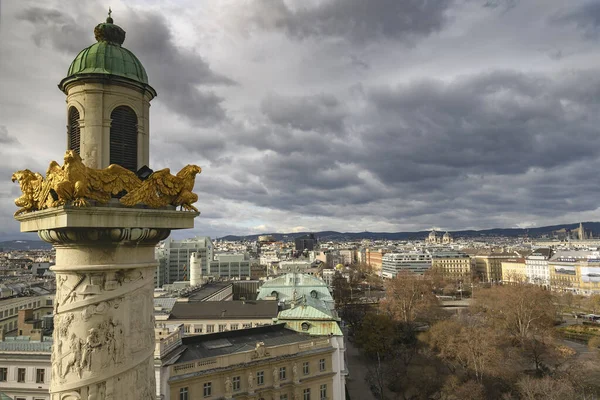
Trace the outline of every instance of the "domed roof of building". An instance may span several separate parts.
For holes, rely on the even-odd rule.
[[[429,238],[435,238],[436,236],[435,230],[431,231],[429,234]]]
[[[442,236],[445,238],[450,238],[451,236],[449,232],[444,232],[446,233]]]
[[[122,46],[125,39],[125,31],[120,27],[113,23],[113,19],[109,16],[105,23],[101,23],[96,26],[94,30],[94,34],[97,42],[81,51],[72,62],[68,70],[67,77],[60,82],[59,87],[65,93],[66,84],[80,78],[91,77],[95,75],[124,78],[129,81],[139,84],[148,89],[156,96],[156,92],[148,84],[148,77],[144,67],[137,57],[130,51]]]

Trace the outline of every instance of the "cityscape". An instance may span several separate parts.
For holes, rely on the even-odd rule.
[[[0,172],[0,298],[0,400],[527,400],[600,399],[600,217],[597,188],[600,67],[598,52],[600,4],[587,0],[478,1],[294,0],[135,1],[117,2],[0,2]]]

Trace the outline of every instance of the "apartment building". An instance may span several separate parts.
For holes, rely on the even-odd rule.
[[[322,399],[335,400],[343,400],[343,394],[333,394],[333,379],[337,372],[333,367],[332,356],[335,350],[329,337],[314,337],[286,329],[283,324],[279,324],[241,331],[235,331],[184,338],[181,350],[171,363],[164,365],[164,372],[161,377],[170,388],[166,400],[219,399],[235,399],[318,400]]]
[[[502,283],[509,284],[515,284],[524,283],[528,281],[526,270],[526,262],[525,258],[513,258],[502,261],[501,265],[502,273]]]
[[[431,256],[431,269],[442,275],[444,279],[470,284],[472,280],[473,268],[473,262],[471,258],[468,254],[456,251],[436,251]]]

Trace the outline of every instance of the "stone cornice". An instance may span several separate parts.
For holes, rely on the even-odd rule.
[[[112,203],[105,206],[81,207],[65,206],[55,207],[19,215],[15,218],[21,223],[21,232],[33,232],[45,230],[53,230],[65,228],[126,228],[171,229],[181,229],[194,228],[194,219],[200,213],[187,211],[178,211],[171,207],[163,209],[136,208],[129,208],[121,207]]]

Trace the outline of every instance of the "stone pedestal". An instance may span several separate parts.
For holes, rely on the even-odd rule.
[[[52,375],[50,389],[52,400],[142,400],[155,399],[155,379],[153,365],[154,336],[153,297],[155,268],[155,244],[169,236],[171,229],[191,228],[197,213],[168,210],[132,209],[108,206],[81,208],[59,207],[17,216],[23,232],[37,231],[41,239],[54,245],[56,249],[56,265],[51,269],[56,273],[57,289],[54,306],[54,342],[52,356]]]

